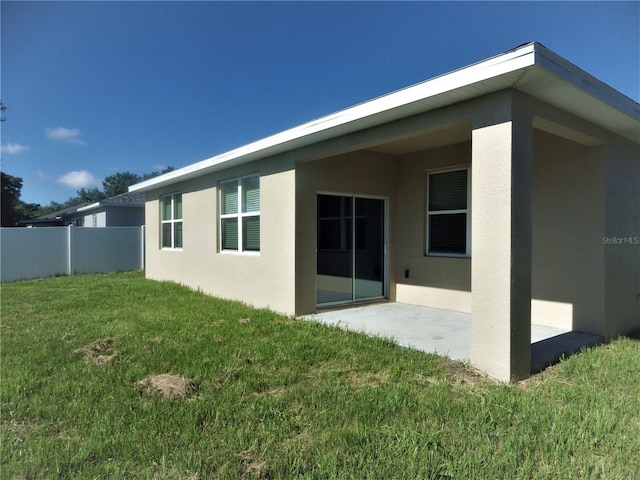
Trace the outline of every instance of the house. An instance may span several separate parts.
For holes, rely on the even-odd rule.
[[[75,223],[69,218],[72,218],[76,213],[77,209],[89,204],[86,203],[80,203],[82,204],[72,206],[31,219],[22,220],[17,223],[17,226],[26,227],[42,227],[65,226]]]
[[[18,222],[19,226],[37,227],[50,226],[66,226],[71,225],[89,227],[140,226],[144,224],[145,218],[145,197],[143,193],[136,193],[127,192],[93,203],[83,203],[33,219]]]
[[[135,193],[127,192],[90,204],[78,207],[70,222],[77,226],[92,227],[135,226],[140,226],[144,224],[145,218],[145,196],[141,193]]]
[[[130,187],[130,191],[146,193],[147,278],[176,281],[214,295],[300,316],[327,307],[385,300],[471,313],[472,320],[471,363],[495,378],[507,380],[531,375],[531,321],[611,338],[640,328],[640,105],[539,44],[529,43],[475,64],[355,106]]]

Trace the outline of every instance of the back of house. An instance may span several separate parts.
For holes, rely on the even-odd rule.
[[[464,68],[347,109],[135,185],[129,190],[146,193],[146,273],[149,278],[179,282],[210,294],[293,315],[309,314],[319,309],[383,301],[401,302],[469,313],[472,320],[471,362],[494,377],[506,380],[528,376],[531,368],[531,323],[612,337],[640,329],[640,105],[539,44],[530,43]]]

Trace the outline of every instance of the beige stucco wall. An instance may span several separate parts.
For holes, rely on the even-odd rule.
[[[425,184],[427,171],[470,165],[470,143],[463,143],[450,146],[420,151],[405,155],[388,155],[367,151],[360,151],[311,162],[302,162],[297,165],[296,175],[297,201],[296,235],[297,239],[296,292],[297,314],[311,313],[316,310],[316,196],[319,192],[381,197],[388,199],[389,245],[389,300],[426,306],[470,312],[470,258],[425,257]],[[405,269],[409,269],[409,279],[404,278]]]
[[[605,165],[601,147],[588,147],[535,129],[534,141],[533,174],[532,322],[567,329],[603,334],[604,306],[604,270],[602,237],[604,230],[604,179]]]
[[[388,203],[388,209],[393,211],[395,202],[397,161],[394,157],[374,152],[360,151],[325,159],[321,161],[301,162],[296,165],[296,300],[296,314],[307,314],[316,311],[316,253],[317,237],[316,198],[318,193],[350,194],[385,198]],[[394,284],[395,280],[392,267],[390,270],[390,285]],[[390,218],[390,233],[395,231],[394,219]],[[396,299],[392,288],[389,294],[391,300]],[[389,255],[389,265],[393,265],[393,255]],[[388,242],[394,242],[392,235]]]
[[[275,158],[257,164],[250,164],[202,177],[147,194],[146,211],[147,238],[146,245],[147,264],[146,273],[148,278],[159,280],[171,280],[219,297],[243,301],[252,305],[290,314],[294,312],[294,272],[295,243],[294,239],[295,175],[291,161]],[[218,229],[218,182],[253,173],[260,173],[261,225],[261,249],[259,254],[223,253],[219,251]],[[160,248],[160,215],[159,196],[175,192],[183,192],[183,250],[168,250]]]
[[[470,278],[471,260],[467,258],[450,258],[434,256],[425,256],[426,240],[426,176],[429,171],[458,167],[471,166],[471,146],[469,142],[450,146],[420,151],[402,156],[399,167],[398,177],[397,200],[393,213],[396,217],[397,228],[394,247],[395,257],[396,301],[405,303],[471,313],[471,282]],[[408,269],[408,278],[404,277]]]
[[[604,273],[605,319],[604,336],[611,337],[640,330],[640,146],[613,136],[603,150],[603,155],[606,160],[605,185],[605,228],[602,240],[604,251]]]
[[[531,303],[531,213],[532,117],[522,110],[516,110],[511,102],[510,121],[497,122],[494,118],[480,116],[474,119],[472,144],[472,269],[471,361],[474,365],[497,379],[508,381],[514,378],[526,378],[530,375]]]
[[[533,207],[532,322],[603,335],[608,338],[640,329],[640,149],[638,145],[566,115],[562,120],[563,126],[593,135],[586,145],[541,131],[535,130],[533,173]]]

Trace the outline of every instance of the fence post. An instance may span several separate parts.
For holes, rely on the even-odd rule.
[[[67,266],[67,273],[69,276],[73,274],[72,245],[72,235],[73,237],[72,229],[73,225],[71,223],[68,227],[67,244],[67,255],[68,259]]]
[[[145,266],[145,229],[146,231],[145,225],[141,225],[141,252],[140,250],[141,256],[141,270],[144,270]]]

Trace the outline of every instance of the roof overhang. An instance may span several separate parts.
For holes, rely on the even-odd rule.
[[[122,208],[144,208],[144,203],[129,203],[117,202],[101,201],[91,204],[87,205],[76,210],[78,212],[84,212],[92,210],[99,208],[113,207]]]
[[[351,133],[509,88],[514,88],[635,142],[640,144],[640,105],[634,101],[537,43],[529,43],[491,58],[312,121],[235,149],[131,186],[128,190],[142,192],[166,186],[220,170],[290,151]]]
[[[102,205],[101,202],[96,202],[92,204],[91,204],[81,207],[76,210],[78,212],[82,212],[100,207]]]

